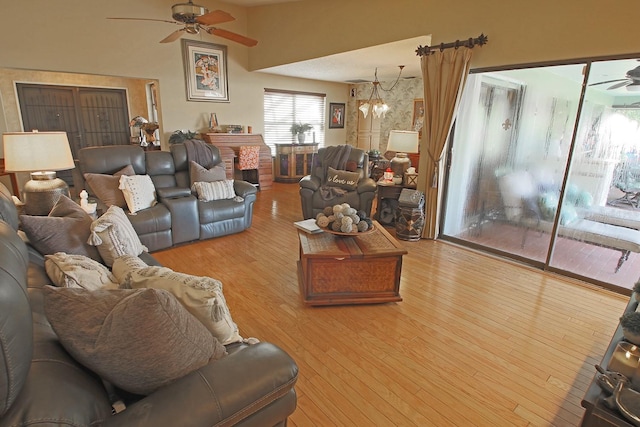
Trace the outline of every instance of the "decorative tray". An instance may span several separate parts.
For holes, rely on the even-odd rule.
[[[373,224],[370,228],[363,232],[353,232],[349,233],[339,232],[334,231],[331,229],[323,227],[320,227],[321,230],[327,233],[339,236],[356,236],[369,234],[375,231],[375,227]]]

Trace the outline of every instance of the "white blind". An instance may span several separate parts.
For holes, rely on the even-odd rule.
[[[310,123],[314,128],[306,134],[306,143],[316,141],[320,147],[324,147],[325,137],[325,106],[326,94],[321,94],[265,89],[264,96],[264,141],[271,149],[273,155],[275,155],[275,144],[282,143],[290,144],[298,142],[296,136],[291,133],[290,128],[293,123]]]

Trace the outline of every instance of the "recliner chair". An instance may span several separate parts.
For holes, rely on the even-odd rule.
[[[304,219],[314,218],[327,206],[345,203],[358,210],[362,210],[369,216],[371,215],[372,203],[375,196],[376,184],[374,180],[369,177],[369,162],[368,155],[364,150],[352,147],[343,168],[336,167],[330,152],[340,149],[345,146],[321,147],[314,156],[313,162],[312,173],[302,178],[299,183],[302,209]],[[326,170],[329,165],[337,169],[359,173],[356,189],[327,199],[327,175]]]

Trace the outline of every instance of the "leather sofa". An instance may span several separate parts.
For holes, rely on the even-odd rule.
[[[363,210],[370,218],[372,205],[376,190],[376,182],[370,178],[368,170],[369,164],[368,154],[363,149],[351,148],[346,163],[351,171],[360,174],[356,189],[330,199],[325,199],[322,194],[323,187],[327,180],[326,168],[328,160],[325,160],[329,149],[335,149],[341,146],[320,148],[314,158],[312,173],[302,178],[299,183],[299,191],[304,219],[315,218],[327,206],[345,203],[358,210]]]
[[[252,223],[253,207],[256,197],[257,189],[250,183],[238,180],[233,181],[236,195],[245,199],[242,203],[229,199],[204,202],[197,199],[190,189],[189,161],[184,143],[172,144],[170,151],[144,151],[141,147],[132,145],[121,145],[83,148],[79,152],[78,173],[74,174],[74,184],[78,190],[85,189],[92,197],[96,196],[83,178],[85,173],[106,174],[113,174],[130,164],[136,173],[149,175],[154,184],[159,202],[153,207],[128,215],[131,222],[142,242],[152,252],[190,241],[207,239],[240,232],[250,227]],[[217,148],[212,145],[213,164],[223,163]],[[99,201],[98,209],[106,209]]]
[[[228,355],[188,374],[146,396],[129,396],[124,411],[112,413],[112,395],[101,379],[71,357],[61,345],[44,312],[44,286],[50,283],[44,268],[44,258],[21,238],[17,231],[18,216],[9,191],[0,183],[0,426],[73,426],[77,427],[122,426],[285,426],[287,418],[296,408],[295,384],[298,370],[294,361],[277,346],[264,342],[251,345],[236,343],[227,346]],[[158,263],[149,255],[143,252],[143,261],[153,265]]]

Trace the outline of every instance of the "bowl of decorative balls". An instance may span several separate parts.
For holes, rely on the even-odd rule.
[[[323,211],[316,216],[316,224],[324,231],[335,235],[346,236],[360,235],[374,231],[374,227],[372,221],[364,211],[358,211],[346,203],[330,206],[326,206]]]

